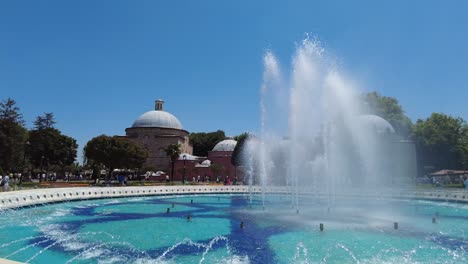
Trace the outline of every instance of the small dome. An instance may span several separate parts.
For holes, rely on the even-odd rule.
[[[185,160],[197,160],[198,158],[199,157],[186,153],[181,153],[179,156],[179,160],[184,160],[184,156],[185,156]]]
[[[163,111],[157,110],[153,110],[145,113],[136,119],[132,126],[133,127],[158,127],[178,129],[182,129],[182,125],[180,121],[176,117],[170,113]]]
[[[375,131],[378,133],[395,133],[395,131],[392,125],[386,120],[376,115],[360,115],[359,118],[363,125],[366,126],[370,127]]]
[[[210,166],[211,165],[211,161],[209,160],[204,160],[201,164],[201,165]]]
[[[216,144],[212,151],[234,151],[235,146],[236,148],[237,141],[236,141],[232,139],[226,139]]]

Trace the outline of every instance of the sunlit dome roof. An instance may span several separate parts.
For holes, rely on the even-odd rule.
[[[164,101],[160,100],[156,100],[156,110],[149,111],[143,114],[134,121],[132,127],[158,127],[178,129],[183,129],[181,122],[173,115],[169,112],[163,111],[163,105]]]
[[[184,160],[184,156],[185,156],[185,160],[197,160],[198,158],[199,157],[186,153],[181,153],[179,156],[179,160]]]
[[[211,161],[209,160],[204,160],[201,164],[201,165],[210,166],[211,165]]]
[[[226,139],[216,144],[212,151],[234,151],[235,146],[236,148],[237,141],[236,141],[232,139]]]
[[[359,117],[363,124],[365,126],[369,126],[375,131],[379,133],[395,133],[395,131],[392,125],[386,120],[376,115],[362,115]]]

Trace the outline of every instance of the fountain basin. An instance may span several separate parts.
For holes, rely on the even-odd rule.
[[[61,194],[73,201],[55,199],[42,206],[16,203],[21,209],[2,209],[0,217],[3,224],[0,230],[0,256],[21,262],[40,263],[175,263],[296,263],[318,262],[339,263],[425,262],[440,263],[458,263],[466,261],[468,248],[465,232],[468,219],[468,207],[466,203],[440,202],[409,199],[389,193],[379,195],[377,199],[354,197],[366,202],[364,207],[356,208],[353,202],[346,203],[350,196],[339,200],[331,210],[327,210],[325,197],[304,193],[300,194],[302,203],[300,214],[296,214],[290,203],[290,197],[285,188],[269,188],[263,210],[261,195],[253,194],[251,204],[247,186],[171,186],[167,187],[82,188],[73,188],[72,197],[66,189],[28,191],[2,194],[1,200],[9,199],[43,191],[40,195]],[[87,200],[76,195],[87,191]],[[394,221],[399,221],[399,230],[393,230]],[[132,197],[106,197],[106,195],[127,195]],[[437,214],[437,224],[432,224],[431,220]],[[320,231],[319,223],[324,223],[324,231]],[[261,188],[253,187],[256,193],[261,192]],[[166,194],[164,190],[171,190],[176,193]],[[391,204],[390,208],[382,208],[383,200],[386,207]],[[95,191],[96,198],[88,196]],[[191,221],[186,219],[190,213]],[[391,209],[400,208],[397,212]]]

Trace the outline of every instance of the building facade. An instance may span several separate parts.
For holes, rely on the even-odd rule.
[[[198,157],[183,152],[175,164],[175,171],[174,180],[181,181],[184,176],[187,181],[192,182],[206,182],[207,180],[210,182],[217,182],[222,183],[228,181],[232,184],[239,184],[243,182],[242,172],[232,165],[231,158],[235,147],[237,143],[234,139],[226,139],[217,143],[213,149],[208,152],[208,157]]]
[[[168,157],[163,149],[171,144],[179,144],[183,153],[192,154],[193,148],[189,141],[189,132],[183,129],[181,122],[174,115],[163,110],[164,100],[155,100],[155,109],[147,112],[143,114],[134,121],[133,125],[125,130],[127,138],[144,148],[148,151],[148,156],[144,166],[154,168],[155,171],[168,171],[170,167],[170,158]]]

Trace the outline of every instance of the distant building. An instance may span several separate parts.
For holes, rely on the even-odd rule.
[[[184,173],[188,181],[198,180],[199,175],[202,182],[206,179],[212,182],[217,180],[224,181],[228,176],[231,182],[235,182],[236,174],[235,168],[231,163],[231,157],[237,142],[232,139],[226,139],[216,144],[212,151],[208,152],[208,157],[199,157],[192,155],[193,151],[193,147],[189,141],[189,132],[183,129],[181,122],[172,114],[163,110],[164,100],[155,100],[155,110],[148,111],[137,118],[133,123],[131,127],[127,128],[125,137],[136,143],[148,151],[148,158],[143,166],[155,168],[150,179],[165,180],[164,173],[171,174],[171,161],[163,149],[171,144],[180,144],[181,148],[181,154],[175,164],[174,177],[174,181],[181,181]]]
[[[233,182],[242,183],[242,176],[240,172],[237,172],[235,166],[232,165],[231,160],[232,155],[237,142],[232,139],[226,139],[217,143],[213,149],[208,152],[208,157],[199,157],[186,153],[181,154],[175,165],[175,175],[174,180],[181,181],[183,176],[185,175],[187,181],[191,182],[194,181],[198,182],[198,176],[200,176],[200,181],[204,182],[207,178],[211,182],[215,182],[218,180],[223,183],[228,177],[232,184]]]
[[[132,126],[126,129],[126,137],[144,148],[148,151],[148,157],[144,165],[152,167],[157,171],[163,171],[167,172],[170,166],[170,158],[168,157],[163,149],[164,148],[171,144],[181,144],[181,151],[184,153],[192,154],[193,148],[189,141],[189,132],[183,129],[181,122],[175,116],[168,112],[164,111],[163,107],[164,101],[162,100],[155,100],[155,109],[147,112],[143,114],[135,120]]]
[[[376,178],[384,179],[381,183],[393,185],[406,185],[410,182],[414,181],[417,175],[417,167],[416,150],[414,142],[398,135],[390,123],[386,120],[376,115],[361,115],[360,118],[361,125],[369,131],[373,131],[375,134],[369,138],[367,143],[376,147],[378,151],[375,154],[372,165],[366,173],[375,175]]]
[[[237,144],[237,141],[230,139],[226,139],[216,144],[212,151],[208,152],[208,159],[212,164],[216,164],[219,166],[220,172],[217,173],[222,176],[227,176],[231,178],[231,181],[233,181],[237,175],[234,167],[231,162],[231,158],[234,150]]]

